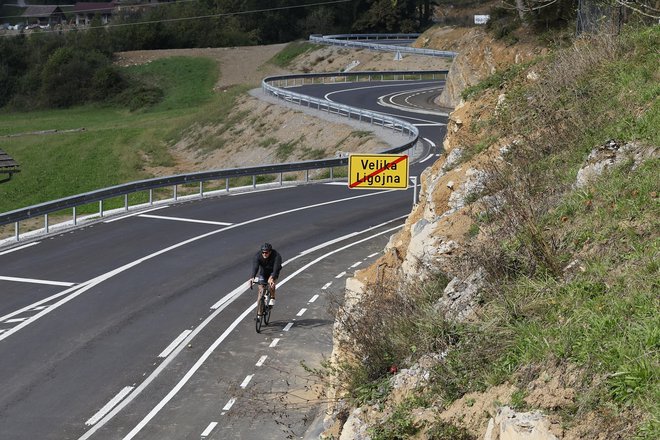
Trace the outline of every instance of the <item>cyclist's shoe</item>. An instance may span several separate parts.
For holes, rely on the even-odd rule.
[[[271,307],[272,308],[275,304],[275,299],[271,298],[269,302],[269,307]]]

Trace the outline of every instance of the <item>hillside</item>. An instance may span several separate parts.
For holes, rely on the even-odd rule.
[[[315,373],[328,384],[330,405],[324,438],[355,439],[610,439],[657,438],[660,396],[659,319],[658,213],[660,121],[657,57],[658,29],[632,30],[619,37],[603,35],[586,38],[567,47],[548,47],[521,33],[518,44],[505,44],[477,29],[435,36],[433,30],[418,39],[420,45],[458,51],[445,103],[462,97],[452,114],[444,146],[446,154],[422,175],[421,202],[412,211],[403,230],[392,237],[380,260],[348,280],[345,302],[337,308],[333,358]],[[367,313],[377,305],[379,314]]]

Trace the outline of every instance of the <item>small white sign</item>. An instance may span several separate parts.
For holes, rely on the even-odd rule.
[[[474,23],[477,24],[486,24],[488,21],[490,17],[489,15],[475,15],[474,18]]]

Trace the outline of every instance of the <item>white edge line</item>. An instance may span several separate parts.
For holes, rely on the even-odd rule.
[[[0,256],[3,255],[8,254],[12,252],[18,251],[32,246],[36,245],[40,243],[39,241],[35,242],[34,242],[27,244],[14,248],[1,252],[0,251]]]
[[[105,405],[94,415],[89,419],[85,423],[85,425],[93,425],[98,422],[101,418],[115,406],[127,395],[135,388],[131,386],[126,386]]]
[[[425,137],[423,139],[427,142],[433,147],[436,147],[436,144],[429,139]]]
[[[419,162],[419,163],[423,163],[428,160],[432,158],[433,156],[434,158],[434,154],[429,154],[428,156]]]
[[[181,334],[168,345],[158,356],[160,358],[164,358],[168,356],[175,348],[179,346],[184,339],[193,331],[191,330],[184,330]]]

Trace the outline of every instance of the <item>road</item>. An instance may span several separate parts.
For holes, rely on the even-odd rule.
[[[204,433],[208,439],[297,438],[302,437],[319,409],[318,381],[301,366],[301,361],[316,368],[331,349],[332,316],[328,307],[341,300],[345,278],[376,259],[389,239],[402,225],[413,204],[413,189],[398,191],[349,190],[346,183],[304,185],[209,198],[115,218],[0,253],[0,439],[199,439]],[[323,95],[349,104],[400,115],[418,124],[426,145],[418,163],[411,166],[411,175],[418,175],[437,153],[445,132],[442,114],[412,113],[392,106],[416,100],[399,94],[386,108],[377,103],[412,86],[408,84],[351,84],[351,93],[342,93],[337,86],[305,87],[305,93]],[[246,288],[251,258],[265,240],[272,243],[286,260],[271,324],[257,335],[253,323],[255,293]],[[429,84],[418,84],[413,89],[428,88]]]

